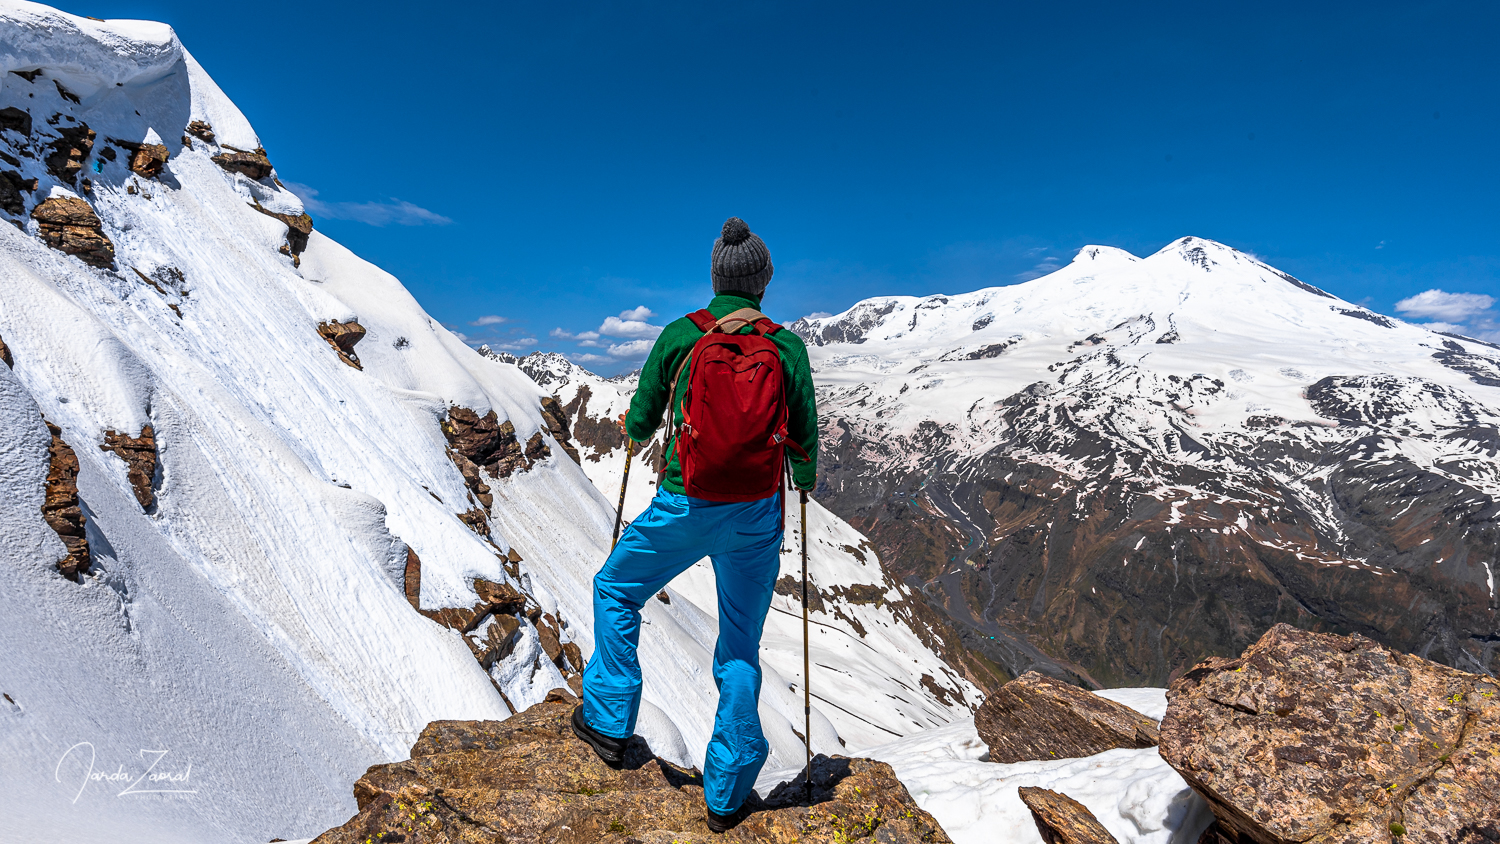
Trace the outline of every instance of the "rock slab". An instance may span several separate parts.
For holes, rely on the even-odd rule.
[[[1365,637],[1309,633],[1284,624],[1274,627],[1237,659],[1209,658],[1173,683],[1161,732],[1160,754],[1209,802],[1218,820],[1211,831],[1223,842],[1350,844],[1374,842],[1484,844],[1500,841],[1500,685],[1492,678],[1467,673],[1380,646]]]
[[[1017,790],[1022,801],[1031,811],[1039,832],[1045,844],[1118,844],[1118,840],[1102,826],[1094,815],[1078,801],[1058,792],[1036,787],[1021,787]]]
[[[86,536],[85,521],[80,504],[77,483],[79,465],[75,451],[63,440],[61,429],[47,421],[52,440],[49,450],[49,473],[46,483],[43,513],[45,521],[58,535],[68,554],[56,564],[60,573],[68,579],[77,582],[82,574],[89,570],[91,563],[90,549]]]
[[[621,768],[606,767],[589,747],[574,737],[568,723],[573,706],[557,691],[546,701],[504,721],[439,721],[429,724],[411,750],[411,760],[371,767],[354,787],[359,812],[349,822],[318,837],[314,844],[361,844],[372,841],[412,844],[497,844],[501,842],[695,844],[714,842],[764,842],[816,844],[865,840],[887,844],[944,844],[950,840],[933,818],[917,806],[888,765],[873,760],[818,757],[813,766],[813,805],[802,805],[803,780],[782,785],[763,801],[752,797],[752,813],[723,836],[710,833],[706,825],[700,775],[654,757],[643,740],[632,739]]]
[[[115,251],[112,241],[102,232],[102,223],[88,203],[76,197],[52,197],[38,204],[30,215],[37,221],[41,238],[49,247],[77,257],[85,263],[103,269],[114,269]]]
[[[99,446],[101,450],[115,453],[126,463],[128,480],[142,509],[149,510],[155,503],[153,485],[158,459],[153,427],[149,424],[144,426],[138,437],[132,437],[110,430],[105,432],[104,443]]]
[[[984,701],[975,714],[975,728],[990,750],[989,761],[1001,763],[1084,757],[1116,748],[1141,748],[1155,746],[1158,741],[1157,723],[1141,713],[1077,687],[1032,671],[1008,683]]]

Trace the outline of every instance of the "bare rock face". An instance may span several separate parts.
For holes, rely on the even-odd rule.
[[[123,148],[131,153],[128,165],[130,170],[138,175],[148,178],[157,178],[169,157],[168,148],[163,145],[124,141],[111,138],[110,142]]]
[[[32,118],[29,112],[13,106],[8,106],[0,110],[0,131],[9,130],[14,131],[24,136],[30,136],[32,128]]]
[[[1004,686],[984,701],[975,714],[976,729],[990,749],[990,762],[1005,763],[1062,758],[1080,758],[1116,748],[1141,748],[1155,746],[1158,740],[1157,724],[1153,720],[1120,704],[1100,697],[1080,688],[1034,672],[1029,672]]]
[[[1017,790],[1022,801],[1031,811],[1041,837],[1046,844],[1118,844],[1118,840],[1104,828],[1086,807],[1066,795],[1046,789],[1034,787],[1021,787]]]
[[[48,421],[47,426],[52,435],[52,443],[49,449],[50,465],[43,510],[44,521],[58,534],[69,554],[56,565],[64,577],[77,582],[81,574],[88,571],[91,561],[84,520],[78,497],[77,480],[79,466],[75,452],[62,438],[62,430]]]
[[[546,396],[541,401],[541,414],[549,432],[573,461],[581,465],[580,457],[576,448],[571,442],[571,433],[569,428],[568,415],[556,396]]]
[[[519,442],[513,424],[508,420],[501,423],[493,409],[482,417],[469,408],[454,406],[449,409],[449,416],[442,424],[442,430],[450,445],[451,451],[495,478],[507,478],[517,470],[526,471],[536,462],[550,455],[550,449],[539,431],[530,438],[524,447]],[[473,481],[464,473],[473,490],[477,484],[477,473]],[[457,460],[461,473],[467,468]]]
[[[211,160],[228,172],[242,174],[258,182],[271,175],[273,168],[262,148],[251,152],[230,149],[232,151],[213,156]]]
[[[155,502],[153,484],[158,458],[152,425],[146,425],[139,436],[133,438],[110,430],[105,433],[105,442],[100,446],[100,450],[113,452],[126,462],[128,469],[128,479],[143,510],[149,510]]]
[[[366,330],[356,320],[345,323],[334,321],[318,324],[317,331],[334,349],[345,364],[356,369],[363,369],[354,350],[355,346],[366,335]]]
[[[1492,678],[1471,674],[1385,648],[1364,637],[1309,633],[1284,624],[1272,628],[1237,659],[1209,658],[1172,684],[1162,730],[1161,755],[1209,802],[1217,818],[1209,842],[1353,844],[1372,842],[1488,844],[1500,840],[1500,685]]]
[[[0,340],[0,362],[2,362],[9,368],[14,369],[14,359],[11,351],[5,343],[2,337]]]
[[[407,559],[404,570],[403,589],[405,597],[413,608],[420,611],[421,565],[421,560],[415,551],[408,546],[407,553]]]
[[[813,767],[813,806],[802,804],[803,780],[778,787],[764,802],[752,797],[752,814],[723,836],[711,834],[706,825],[700,775],[655,757],[641,738],[632,739],[619,769],[607,767],[570,731],[571,697],[555,690],[546,701],[504,721],[437,721],[429,724],[413,747],[410,761],[372,766],[353,788],[359,811],[349,822],[315,839],[315,844],[362,844],[373,841],[412,844],[463,844],[542,841],[563,844],[603,841],[651,844],[706,844],[711,841],[822,844],[867,839],[885,844],[945,844],[950,840],[931,816],[917,806],[887,764],[863,759],[816,757]]]
[[[207,143],[215,143],[215,135],[212,129],[211,125],[201,120],[193,120],[188,125],[185,131],[189,134]]]
[[[72,197],[52,197],[37,205],[30,216],[38,222],[41,237],[49,247],[77,257],[85,263],[104,269],[114,269],[115,250],[112,243],[102,231],[102,223],[86,201]]]
[[[22,192],[34,192],[38,186],[38,179],[26,179],[17,172],[12,170],[0,171],[0,209],[18,217],[25,212],[25,202]]]
[[[51,151],[45,159],[45,163],[49,172],[60,181],[66,184],[73,184],[77,175],[83,168],[84,162],[93,149],[96,133],[84,123],[57,129],[60,137],[49,145]]]
[[[251,207],[263,214],[277,219],[287,226],[287,243],[285,252],[293,256],[294,266],[300,266],[300,254],[306,249],[310,235],[314,227],[314,221],[308,214],[304,213],[294,215],[272,212],[257,203],[251,203]]]

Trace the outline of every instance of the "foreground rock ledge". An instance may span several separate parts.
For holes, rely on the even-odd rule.
[[[1368,844],[1375,841],[1408,844],[1489,844],[1500,840],[1500,687],[1493,679],[1467,673],[1385,648],[1363,637],[1315,634],[1278,624],[1237,659],[1210,658],[1173,683],[1161,729],[1160,754],[1206,799],[1219,819],[1205,840],[1265,844]]]
[[[568,721],[573,705],[554,696],[505,721],[438,721],[428,725],[412,749],[409,761],[371,767],[354,787],[359,812],[349,822],[318,837],[313,844],[363,844],[371,841],[410,844],[498,844],[502,842],[689,844],[693,842],[846,842],[864,839],[885,844],[950,841],[933,818],[917,806],[888,765],[873,760],[818,757],[814,766],[814,805],[801,805],[803,779],[781,786],[764,801],[752,798],[755,812],[725,835],[712,835],[706,827],[700,776],[654,757],[643,740],[633,739],[621,770],[610,769],[570,732]]]
[[[975,728],[990,750],[989,761],[1000,763],[1085,757],[1116,748],[1143,748],[1157,745],[1158,729],[1154,720],[1125,706],[1064,682],[1033,672],[1027,672],[986,699],[975,713]]]

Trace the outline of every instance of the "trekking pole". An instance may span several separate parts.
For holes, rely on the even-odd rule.
[[[622,484],[617,507],[617,516],[614,527],[611,550],[617,545],[621,530],[626,493],[632,458],[635,445],[634,440],[627,435],[627,444],[624,471],[622,479]]]
[[[804,691],[805,739],[807,767],[807,775],[805,783],[806,798],[809,805],[812,804],[812,764],[810,717],[810,658],[809,635],[807,530],[807,490],[799,490],[800,496],[801,550],[802,572],[802,604],[804,647]]]

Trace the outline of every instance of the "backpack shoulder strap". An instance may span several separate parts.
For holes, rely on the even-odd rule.
[[[762,336],[773,333],[782,327],[770,321],[764,314],[753,308],[741,308],[716,321],[717,325],[721,331],[732,334],[740,330],[743,326],[750,325]]]
[[[703,309],[687,314],[687,318],[692,321],[697,328],[702,332],[707,333],[713,329],[718,321],[707,309]]]

